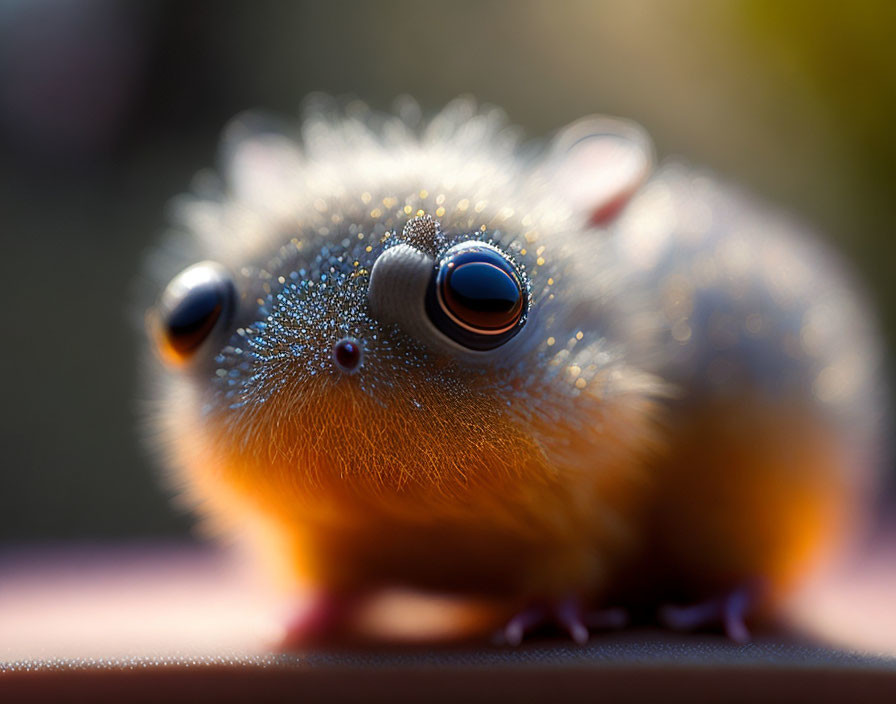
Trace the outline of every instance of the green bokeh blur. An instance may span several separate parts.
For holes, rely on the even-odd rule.
[[[896,339],[896,176],[896,4],[884,0],[852,2],[580,1],[196,2],[9,0],[0,4],[0,266],[3,294],[0,540],[82,539],[184,534],[191,521],[171,508],[136,432],[138,336],[128,312],[133,281],[143,256],[165,225],[165,202],[188,187],[193,172],[214,162],[218,132],[232,114],[257,106],[291,117],[309,91],[354,95],[386,109],[397,95],[409,92],[430,112],[462,92],[501,106],[535,138],[587,113],[602,112],[636,119],[653,134],[660,156],[682,155],[802,215],[850,259],[880,310],[891,350]]]

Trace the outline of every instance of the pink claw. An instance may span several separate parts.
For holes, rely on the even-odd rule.
[[[548,614],[546,609],[540,605],[528,607],[514,616],[506,625],[503,633],[505,642],[510,645],[515,647],[520,645],[525,635],[534,628],[546,622]]]
[[[745,623],[745,619],[754,605],[755,598],[744,590],[740,590],[732,593],[725,601],[723,616],[723,623],[726,634],[730,639],[738,643],[745,643],[751,641],[751,634]]]
[[[554,611],[554,615],[557,621],[567,632],[575,643],[579,645],[585,645],[589,638],[589,632],[583,620],[582,612],[578,600],[572,599],[566,599],[555,606]]]

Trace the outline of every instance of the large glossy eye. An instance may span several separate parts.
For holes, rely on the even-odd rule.
[[[184,362],[192,356],[216,328],[228,321],[234,308],[235,290],[231,277],[225,268],[215,262],[201,262],[184,270],[173,279],[162,294],[156,314],[154,326],[161,352],[168,361]]]
[[[442,257],[438,263],[429,286],[426,303],[427,313],[436,327],[457,343],[474,350],[490,350],[504,344],[522,328],[528,307],[528,295],[522,276],[513,263],[497,248],[481,242],[469,241],[452,247]]]

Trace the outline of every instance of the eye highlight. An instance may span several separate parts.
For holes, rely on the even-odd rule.
[[[426,303],[427,312],[434,325],[452,340],[468,348],[481,351],[493,349],[505,343],[521,330],[528,307],[528,293],[521,274],[513,263],[497,248],[481,242],[469,241],[450,248],[438,262],[429,286]]]
[[[235,304],[235,288],[229,273],[219,264],[212,262],[201,262],[184,270],[169,283],[162,295],[157,308],[153,328],[163,357],[169,362],[182,363],[193,357],[197,350],[219,325],[224,324],[230,319]]]

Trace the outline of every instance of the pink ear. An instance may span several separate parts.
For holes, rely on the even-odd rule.
[[[588,224],[597,227],[605,225],[618,214],[649,175],[653,165],[653,151],[651,142],[645,131],[634,123],[601,116],[582,118],[562,130],[554,140],[552,148],[552,182],[564,193],[575,210],[581,212]]]

